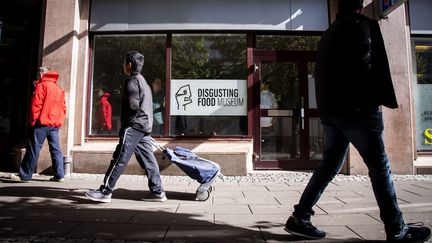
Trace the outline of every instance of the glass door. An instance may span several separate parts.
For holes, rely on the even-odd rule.
[[[256,97],[260,97],[259,103],[256,107],[254,129],[254,139],[255,169],[315,169],[322,156],[322,129],[320,125],[316,108],[313,73],[315,52],[301,51],[270,51],[256,50],[254,54],[255,73],[254,77],[255,87],[259,87],[259,93],[255,93]]]

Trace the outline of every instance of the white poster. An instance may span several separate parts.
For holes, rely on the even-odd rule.
[[[247,116],[247,84],[246,80],[221,80],[193,79],[189,80],[185,79],[173,79],[171,82],[170,113],[171,115],[194,116]]]

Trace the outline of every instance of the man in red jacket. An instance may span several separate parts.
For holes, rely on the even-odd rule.
[[[63,124],[66,113],[65,95],[63,90],[57,84],[59,77],[58,73],[49,69],[49,67],[41,67],[39,70],[39,79],[34,82],[35,86],[35,90],[32,96],[31,103],[31,112],[29,122],[31,126],[29,140],[23,160],[21,164],[19,174],[11,174],[10,178],[15,181],[28,182],[32,177],[43,143],[47,137],[50,150],[54,172],[54,176],[49,180],[60,182],[64,182],[64,173],[63,154],[60,146],[59,137],[59,129]]]

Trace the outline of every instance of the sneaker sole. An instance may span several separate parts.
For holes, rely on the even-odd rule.
[[[167,198],[155,199],[152,198],[152,199],[143,198],[142,200],[144,201],[151,202],[163,202],[167,201]]]
[[[290,230],[286,228],[284,228],[285,231],[293,235],[299,236],[310,239],[320,239],[325,238],[325,236],[323,237],[315,237],[303,234],[293,231]]]
[[[29,180],[18,180],[7,178],[1,178],[1,181],[11,183],[28,183],[31,181]]]
[[[111,201],[111,199],[97,199],[90,196],[85,193],[85,196],[93,201],[106,203],[110,203]]]
[[[58,179],[60,180],[55,179],[51,179],[48,181],[53,182],[63,183],[66,181],[63,179]]]

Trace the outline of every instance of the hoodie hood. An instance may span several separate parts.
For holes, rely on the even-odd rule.
[[[132,70],[131,75],[135,75],[141,73],[143,65],[144,65],[144,56],[140,53],[136,51],[129,51],[128,53],[127,51],[126,57],[125,59],[126,63],[130,63],[133,65],[131,66]]]
[[[48,81],[53,82],[57,82],[59,78],[59,73],[55,71],[49,71],[47,72],[42,74],[42,78],[41,78],[40,82],[46,82]]]
[[[109,96],[110,98],[111,94],[107,92],[103,92],[105,93],[101,96],[101,99],[107,100],[108,98]]]

